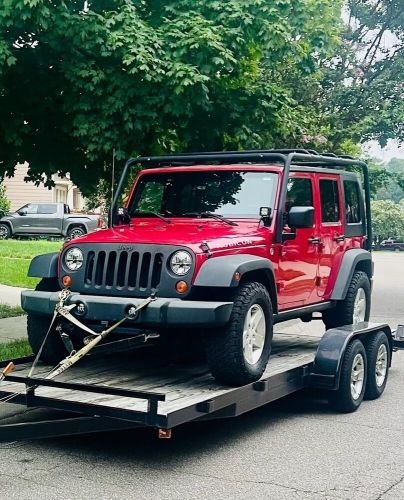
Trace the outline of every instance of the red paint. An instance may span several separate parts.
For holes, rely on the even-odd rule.
[[[279,309],[283,310],[294,307],[329,300],[344,251],[350,248],[363,247],[364,237],[347,238],[344,242],[336,242],[334,238],[344,233],[344,211],[341,181],[338,174],[319,173],[307,172],[292,172],[291,176],[303,177],[311,179],[313,191],[313,203],[315,210],[315,223],[312,229],[297,229],[295,239],[274,245],[273,239],[277,209],[275,209],[271,227],[260,226],[258,214],[256,219],[237,219],[237,226],[231,226],[213,219],[171,218],[171,225],[154,217],[134,218],[129,226],[122,226],[98,231],[65,244],[71,246],[80,240],[80,244],[121,243],[126,244],[143,243],[186,246],[195,253],[197,263],[193,279],[197,276],[200,268],[207,258],[201,247],[201,242],[206,242],[212,254],[211,258],[236,254],[248,254],[270,259],[273,263],[278,292]],[[319,179],[336,179],[339,186],[340,222],[329,224],[321,223]],[[216,166],[161,168],[141,171],[134,183],[129,197],[129,201],[141,176],[178,171],[217,170]],[[245,171],[268,171],[277,173],[281,181],[283,170],[280,166],[257,165],[229,165],[220,167],[220,170]],[[321,245],[310,244],[310,238],[321,237]],[[279,198],[279,182],[275,205],[276,208]],[[291,231],[285,226],[284,232]]]

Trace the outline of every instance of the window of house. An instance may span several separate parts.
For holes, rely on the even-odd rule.
[[[311,179],[307,178],[293,177],[289,179],[287,187],[287,192],[286,211],[289,212],[292,207],[297,206],[305,206],[303,207],[313,206],[313,194],[312,183]]]
[[[359,186],[356,181],[344,181],[345,212],[346,223],[361,223],[360,197]]]
[[[328,223],[333,222],[339,222],[340,220],[339,194],[338,189],[338,182],[335,180],[325,179],[321,179],[320,182],[321,212],[322,214],[322,222]]]

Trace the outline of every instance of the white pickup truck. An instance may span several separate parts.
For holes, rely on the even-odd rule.
[[[38,235],[61,236],[69,239],[73,239],[93,231],[98,227],[102,227],[102,220],[99,215],[77,214],[71,214],[69,206],[63,203],[30,203],[25,205],[15,212],[5,216],[0,219],[0,240],[9,238],[13,236],[27,236]]]

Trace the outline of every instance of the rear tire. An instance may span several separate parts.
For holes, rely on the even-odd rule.
[[[345,352],[342,364],[339,387],[337,391],[330,394],[329,400],[334,409],[343,413],[348,413],[356,411],[359,407],[363,400],[365,392],[367,376],[367,362],[366,351],[361,341],[356,338],[349,343]]]
[[[10,238],[12,235],[10,227],[6,224],[2,224],[4,223],[0,224],[0,240],[4,240]]]
[[[335,308],[323,312],[323,320],[327,329],[334,328],[346,325],[357,324],[362,321],[368,321],[370,316],[371,294],[371,288],[369,279],[366,273],[362,271],[355,271],[351,280],[345,299],[339,302]]]
[[[365,399],[372,400],[379,398],[384,391],[387,382],[391,357],[389,341],[385,333],[381,331],[371,336],[369,340],[365,345],[367,356],[367,381],[365,393]]]
[[[232,313],[228,324],[220,331],[210,333],[206,339],[206,351],[208,364],[213,375],[218,382],[226,385],[239,386],[253,382],[260,379],[267,365],[270,353],[273,333],[273,315],[271,299],[265,286],[257,282],[247,282],[241,285],[235,295]]]
[[[49,329],[51,323],[52,317],[38,314],[29,313],[27,317],[27,330],[29,343],[34,354],[37,355],[40,350]],[[68,354],[61,338],[56,330],[56,324],[54,324],[48,336],[40,357],[41,361],[51,365],[55,365],[65,358]],[[41,291],[58,291],[60,288],[57,279],[47,278],[43,278],[34,290]]]
[[[74,239],[85,235],[86,233],[85,229],[83,227],[79,226],[78,226],[70,229],[69,230],[67,233],[66,241],[70,241]]]

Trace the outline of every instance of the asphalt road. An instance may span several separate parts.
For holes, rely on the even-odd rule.
[[[301,394],[292,396],[233,420],[189,424],[175,430],[172,441],[159,441],[153,431],[145,430],[10,444],[0,444],[0,497],[11,499],[158,499],[311,499],[404,499],[404,448],[403,425],[404,401],[404,353],[396,353],[386,390],[381,400],[364,402],[357,413],[346,415],[335,414],[322,402]],[[376,276],[373,300],[373,320],[389,322],[392,326],[404,318],[404,254],[375,254]]]

